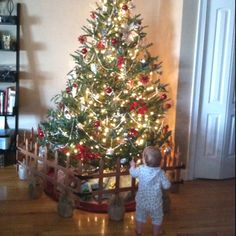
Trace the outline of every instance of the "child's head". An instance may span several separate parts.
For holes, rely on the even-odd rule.
[[[162,156],[160,150],[156,147],[152,146],[148,146],[144,149],[143,154],[143,159],[146,165],[152,167],[159,167],[161,163]]]

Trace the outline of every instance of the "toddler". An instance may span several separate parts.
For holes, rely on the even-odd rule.
[[[152,220],[153,230],[153,236],[157,236],[161,234],[161,226],[163,219],[162,194],[162,189],[166,189],[170,188],[171,184],[166,176],[164,171],[160,167],[162,157],[159,149],[153,146],[149,146],[144,149],[142,158],[143,164],[137,167],[133,159],[130,163],[130,167],[129,171],[131,176],[135,178],[138,178],[139,182],[138,190],[135,198],[136,202],[136,235],[142,235],[142,227],[146,220],[147,216],[150,216]]]

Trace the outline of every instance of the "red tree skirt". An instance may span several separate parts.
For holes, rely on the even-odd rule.
[[[90,212],[99,213],[107,213],[108,205],[108,204],[107,200],[105,200],[100,204],[94,200],[83,201],[81,200],[76,204],[76,208],[86,211]],[[45,193],[51,198],[56,201],[60,200],[59,199],[59,191],[55,191],[53,183],[47,182],[44,189]],[[135,211],[135,201],[133,200],[130,201],[125,203],[125,211],[128,212]]]

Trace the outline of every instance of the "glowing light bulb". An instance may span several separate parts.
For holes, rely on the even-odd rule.
[[[137,161],[138,166],[140,163],[141,165],[141,160],[139,158]],[[134,219],[133,217],[132,221]]]
[[[141,139],[139,144],[142,145],[144,144],[144,140],[142,139]]]

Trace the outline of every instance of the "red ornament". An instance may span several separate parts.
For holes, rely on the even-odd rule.
[[[105,46],[101,41],[97,43],[96,47],[100,50],[106,49],[105,48]]]
[[[160,99],[163,100],[165,100],[167,97],[168,96],[164,93],[160,95]]]
[[[79,152],[78,153],[76,156],[76,158],[84,160],[99,158],[100,158],[100,155],[96,153],[92,153],[89,147],[87,147],[83,145],[77,144],[76,147]]]
[[[90,15],[92,19],[96,19],[96,14],[93,10]]]
[[[133,110],[137,112],[139,114],[144,115],[148,110],[148,109],[145,103],[143,102],[138,102],[137,101],[133,102],[130,106],[130,111],[134,111]]]
[[[128,10],[128,6],[126,4],[122,6],[122,8],[125,12],[126,11]]]
[[[147,106],[144,104],[143,103],[142,108],[141,106],[138,110],[138,114],[144,115],[148,110]]]
[[[173,106],[169,103],[166,103],[165,105],[165,109],[169,109]]]
[[[118,42],[119,41],[115,38],[112,38],[111,41],[112,45],[116,45]]]
[[[140,81],[143,85],[148,83],[149,81],[149,77],[146,75],[142,75],[140,79]]]
[[[165,135],[168,131],[169,127],[170,126],[166,125],[163,127],[163,132]]]
[[[66,90],[67,93],[70,93],[71,91],[71,87],[67,87]]]
[[[44,133],[42,129],[39,127],[38,130],[38,136],[39,138],[43,138],[44,137]]]
[[[98,120],[94,122],[94,127],[98,128],[98,126],[99,128],[101,124],[100,120]]]
[[[133,102],[130,106],[130,111],[135,110],[136,110],[137,107],[139,107],[139,103],[137,101]]]
[[[130,128],[128,132],[129,136],[132,137],[136,137],[140,134],[139,133],[135,128]]]
[[[117,66],[120,70],[121,69],[124,63],[124,57],[123,56],[119,56],[117,60]]]
[[[85,54],[89,51],[85,48],[83,48],[81,51],[82,54]]]
[[[87,37],[85,35],[81,35],[78,39],[81,44],[83,44],[87,42]]]
[[[106,86],[105,92],[108,94],[112,93],[113,90],[112,89],[109,85],[107,88]]]
[[[83,48],[81,51],[82,54],[85,54],[89,51],[85,48]]]
[[[73,82],[73,87],[76,88],[78,87],[78,84],[74,83]]]

